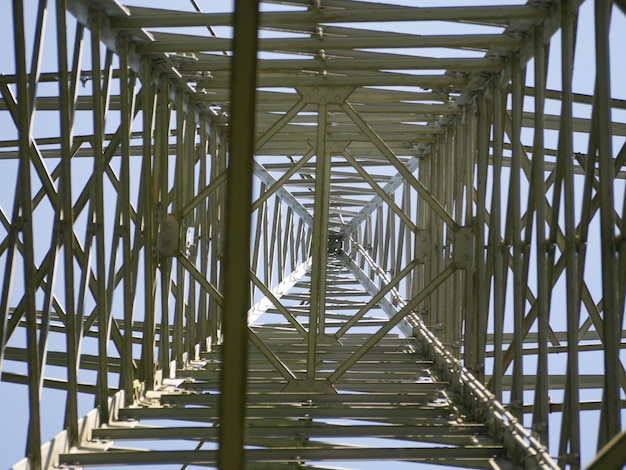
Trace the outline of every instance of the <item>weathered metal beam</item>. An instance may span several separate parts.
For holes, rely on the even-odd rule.
[[[407,34],[394,37],[381,36],[373,33],[369,36],[352,38],[327,37],[321,41],[300,38],[278,39],[260,39],[259,44],[259,51],[268,52],[316,52],[321,47],[329,51],[336,50],[347,50],[363,48],[432,48],[441,47],[461,49],[465,48],[482,49],[486,50],[492,47],[519,47],[524,44],[524,40],[513,36],[504,36],[500,34],[420,36]],[[219,52],[232,50],[234,44],[228,39],[208,39],[200,37],[194,39],[163,41],[157,41],[150,43],[137,44],[136,51],[140,54],[155,54],[173,52],[183,53],[206,52]]]
[[[503,448],[495,446],[479,446],[468,448],[440,447],[380,448],[358,448],[332,447],[310,447],[298,447],[291,449],[270,449],[246,450],[242,456],[245,462],[298,462],[304,460],[322,461],[326,460],[335,461],[342,460],[355,461],[378,460],[397,460],[423,462],[437,460],[446,461],[453,459],[490,459],[496,457],[502,457],[506,454]],[[189,462],[200,465],[216,465],[217,451],[199,450],[197,451],[171,451],[88,453],[61,454],[59,460],[62,465],[135,465],[182,464]]]
[[[333,9],[322,9],[306,12],[263,12],[260,17],[260,27],[265,28],[293,24],[344,23],[356,22],[409,21],[470,21],[487,22],[495,20],[505,21],[520,19],[545,19],[549,14],[548,9],[531,7],[526,5],[508,6],[458,7],[454,8],[438,7],[402,8],[389,6],[374,8],[361,8],[355,5],[351,10]],[[111,27],[117,29],[154,28],[158,27],[229,26],[233,25],[233,15],[229,13],[214,13],[208,14],[186,13],[180,11],[133,7],[129,16],[117,16],[112,19]]]
[[[316,380],[318,340],[325,334],[325,303],[327,283],[326,274],[328,233],[329,223],[329,206],[331,167],[331,155],[327,147],[326,137],[328,114],[328,108],[325,100],[318,104],[318,116],[316,148],[315,194],[313,228],[311,252],[312,256],[311,281],[311,299],[310,303],[307,360],[307,379]]]
[[[17,0],[13,6],[13,15],[15,50],[15,65],[18,79],[17,86],[17,101],[22,104],[18,110],[16,122],[18,130],[20,156],[18,176],[19,184],[16,190],[13,222],[20,233],[24,244],[23,257],[23,286],[25,305],[25,313],[27,324],[26,341],[29,354],[28,359],[28,404],[29,408],[28,435],[26,450],[36,469],[42,465],[41,444],[40,377],[41,371],[38,347],[35,295],[36,289],[34,282],[35,273],[33,219],[32,207],[30,203],[31,195],[31,172],[30,151],[32,139],[32,123],[30,113],[26,58],[24,4],[22,0]],[[3,328],[0,347],[4,348],[5,337]],[[13,266],[6,266],[12,279]],[[17,232],[15,231],[15,243],[12,250],[16,250]],[[8,285],[4,284],[7,291],[10,286],[10,279]],[[6,320],[2,319],[5,326]]]
[[[252,426],[247,429],[248,438],[294,438],[305,435],[310,438],[352,437],[375,438],[424,438],[434,436],[442,437],[447,436],[457,439],[472,439],[475,435],[486,432],[484,425],[443,425],[435,426],[375,425],[349,426],[341,426],[306,424],[308,425],[260,426]],[[138,426],[134,427],[104,428],[92,430],[93,438],[115,440],[188,439],[215,441],[217,437],[218,427],[186,427],[178,428]]]
[[[359,87],[376,86],[389,86],[420,87],[425,89],[440,88],[460,89],[468,84],[464,76],[435,75],[418,75],[394,73],[367,74],[363,73],[359,75],[339,75],[326,74],[303,76],[282,75],[272,76],[260,75],[257,79],[258,86],[265,88],[284,88],[287,77],[290,85],[296,88],[304,87],[327,86],[355,86]],[[217,89],[228,88],[228,78],[213,78],[206,80],[198,80],[197,85],[200,89],[213,88]],[[362,46],[366,48],[375,46]]]
[[[219,448],[217,457],[219,469],[244,469],[244,435],[247,345],[248,341],[247,313],[250,307],[248,294],[250,286],[247,274],[250,266],[250,236],[255,118],[256,65],[257,59],[258,0],[236,0],[235,5],[234,21],[233,68],[234,72],[231,84],[231,105],[228,176],[226,206],[224,293],[224,302],[222,359],[224,366],[221,376],[222,397],[219,409],[220,425]]]
[[[599,173],[599,183],[601,242],[604,339],[604,374],[605,378],[603,399],[604,403],[598,442],[599,449],[619,433],[621,429],[619,370],[620,365],[618,332],[622,329],[622,319],[623,306],[617,305],[617,294],[619,290],[617,284],[616,247],[614,200],[614,174],[612,140],[608,127],[612,121],[609,98],[611,94],[609,45],[610,3],[595,1],[594,17],[595,21],[596,68],[597,71],[594,106],[597,137]]]

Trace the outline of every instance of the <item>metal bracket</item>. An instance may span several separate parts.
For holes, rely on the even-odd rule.
[[[163,256],[170,257],[174,257],[178,255],[180,251],[181,240],[180,227],[180,221],[172,214],[166,214],[160,226],[160,229],[158,243],[158,251]]]
[[[318,344],[323,345],[338,345],[343,344],[333,335],[321,334],[319,335],[318,336]]]
[[[342,155],[343,153],[348,147],[351,143],[352,142],[326,142],[326,148],[325,146],[326,153],[327,153],[333,156],[336,155]]]
[[[430,253],[431,249],[430,234],[428,230],[424,229],[418,229],[415,235],[415,259],[418,263],[425,264],[430,260]]]
[[[453,258],[455,263],[466,269],[472,269],[474,265],[474,248],[475,242],[474,237],[474,233],[471,227],[461,227],[454,233]]]
[[[330,104],[328,103],[340,104],[344,102],[350,94],[354,91],[354,87],[341,87],[322,86],[318,87],[303,87],[296,89],[301,96],[304,102],[318,104]]]
[[[183,233],[180,222],[176,216],[172,214],[166,214],[162,223],[161,222],[158,243],[158,250],[161,255],[165,257],[178,257],[181,253],[187,256],[190,252],[190,250],[193,245],[193,228],[188,228]]]
[[[325,379],[320,380],[312,379],[297,379],[291,381],[283,388],[282,392],[300,392],[315,393],[336,394],[337,391],[331,382]]]

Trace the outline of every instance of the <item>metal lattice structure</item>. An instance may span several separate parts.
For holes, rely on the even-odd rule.
[[[28,417],[25,457],[15,469],[134,465],[218,466],[223,469],[325,468],[342,463],[353,468],[382,468],[385,461],[478,468],[582,468],[603,448],[591,467],[622,468],[626,387],[623,320],[626,286],[626,88],[623,79],[625,0],[541,0],[477,3],[424,1],[273,0],[226,2],[199,1],[15,0],[2,21],[4,46],[0,84],[0,273],[0,395],[10,404],[9,383],[24,384],[25,408],[1,407],[1,428]]]

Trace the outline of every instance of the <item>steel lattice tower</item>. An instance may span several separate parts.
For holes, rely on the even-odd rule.
[[[22,444],[27,451],[15,469],[136,465],[233,469],[360,468],[412,468],[423,464],[478,468],[621,468],[626,462],[626,393],[624,309],[626,286],[626,89],[624,59],[626,4],[625,0],[433,1],[276,0],[250,1],[14,0],[0,20],[3,41],[0,82],[0,401],[1,455]]]

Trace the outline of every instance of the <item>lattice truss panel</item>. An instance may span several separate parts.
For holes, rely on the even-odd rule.
[[[61,465],[191,464],[237,468],[233,454],[249,468],[321,468],[325,464],[363,468],[383,460],[471,467],[581,468],[615,436],[606,458],[617,464],[626,398],[623,314],[626,288],[626,94],[623,49],[626,20],[624,0],[459,2],[404,1],[404,5],[344,0],[263,0],[256,43],[255,2],[239,2],[248,15],[233,15],[234,4],[207,1],[15,0],[0,19],[3,41],[0,82],[0,342],[2,463],[30,469]],[[238,44],[258,50],[258,61],[235,60],[232,49]],[[235,361],[247,357],[248,393],[231,393],[247,376]],[[221,400],[247,407],[247,426]],[[255,112],[255,128],[232,118]],[[228,332],[229,321],[243,336]]]

